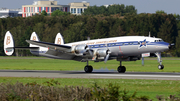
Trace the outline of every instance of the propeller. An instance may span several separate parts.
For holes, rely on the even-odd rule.
[[[171,44],[169,44],[169,49],[173,49],[171,48],[174,46],[176,45],[173,43]]]
[[[87,47],[86,51],[87,49],[86,53],[88,51],[91,56],[93,56],[93,52],[91,51],[93,51],[89,45],[87,45]],[[89,44],[90,37],[88,35],[87,39]]]
[[[89,44],[86,49],[86,52],[89,52],[90,55],[93,56],[93,52],[91,51],[94,51],[90,48]]]
[[[106,51],[107,54],[104,60],[104,63],[106,63],[109,58],[111,52],[110,51],[108,48],[108,46],[106,42],[107,52]]]
[[[104,61],[106,63],[109,57],[111,52],[108,50],[107,49],[107,54]]]

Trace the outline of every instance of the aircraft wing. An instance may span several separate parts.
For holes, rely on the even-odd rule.
[[[25,41],[31,44],[38,45],[39,46],[46,47],[59,50],[62,51],[66,51],[66,52],[70,51],[71,47],[71,46],[64,45],[60,45],[52,43],[45,42],[37,41],[29,40],[27,40]]]

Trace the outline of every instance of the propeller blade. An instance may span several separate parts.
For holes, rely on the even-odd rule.
[[[93,54],[91,50],[88,50],[89,53],[92,57],[93,55]]]
[[[89,53],[92,57],[93,56],[93,52],[91,51],[93,51],[90,47],[89,45],[86,49]]]
[[[169,44],[169,49],[172,49],[173,46],[174,48],[175,44],[173,43],[171,44]]]
[[[104,62],[106,63],[109,57],[109,53],[108,53],[105,58]]]

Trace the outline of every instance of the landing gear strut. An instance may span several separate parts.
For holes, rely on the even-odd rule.
[[[87,62],[87,65],[84,67],[84,71],[87,73],[91,73],[93,71],[93,67],[88,64],[88,60]]]
[[[157,56],[158,60],[158,61],[160,65],[158,65],[158,69],[160,70],[164,69],[164,65],[162,65],[161,54],[162,53],[158,52],[154,54]]]
[[[126,69],[126,67],[124,66],[122,66],[122,61],[120,61],[120,65],[117,69],[118,72],[121,73],[125,73]]]

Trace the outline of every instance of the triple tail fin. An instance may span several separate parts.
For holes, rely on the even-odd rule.
[[[12,55],[14,52],[14,40],[12,34],[11,35],[10,31],[7,31],[5,35],[4,42],[4,51],[6,55]]]
[[[38,35],[37,36],[36,32],[33,32],[31,35],[30,40],[36,41],[40,41]],[[39,46],[31,44],[30,43],[30,47],[39,47]]]
[[[55,40],[55,44],[62,45],[64,44],[64,40],[61,34],[59,32],[56,36]]]

